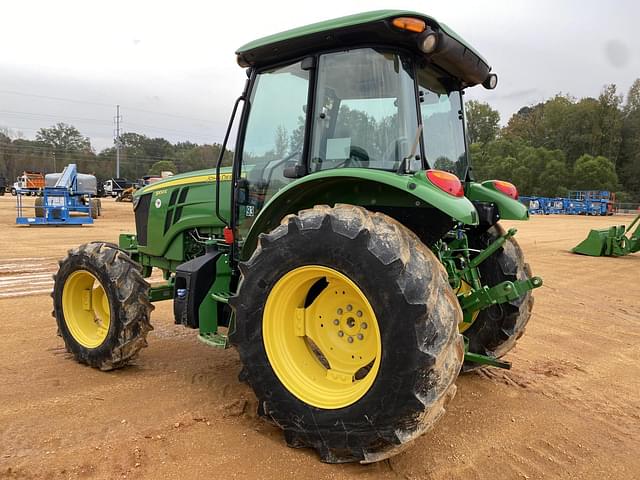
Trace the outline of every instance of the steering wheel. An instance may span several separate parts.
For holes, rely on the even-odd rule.
[[[344,162],[343,167],[350,167],[369,168],[369,156],[367,152],[363,148],[356,146],[350,146],[349,158]]]
[[[409,144],[409,140],[406,136],[402,136],[395,139],[389,143],[383,154],[382,159],[383,163],[393,162],[394,168],[398,166],[402,158],[396,158],[396,153],[400,150],[399,146],[404,144],[407,145]]]

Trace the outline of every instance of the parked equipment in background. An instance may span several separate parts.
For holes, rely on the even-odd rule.
[[[41,195],[45,184],[45,180],[44,176],[41,172],[29,171],[24,171],[16,180],[10,190],[11,194],[15,196],[19,194],[24,195],[29,195],[34,196]]]
[[[583,190],[579,191],[573,191],[569,192],[568,197],[569,201],[582,202],[583,204],[583,211],[577,212],[589,215],[612,215],[615,211],[615,205],[616,197],[614,192],[593,190]]]
[[[16,224],[35,225],[74,225],[91,224],[100,214],[101,207],[100,200],[95,197],[97,190],[97,182],[94,175],[78,174],[76,164],[68,164],[62,173],[47,174],[42,192],[42,196],[35,199],[34,207],[24,205],[23,199],[24,195],[22,191],[17,191],[17,206],[18,214],[16,220]],[[34,208],[34,216],[26,215],[24,211]]]
[[[591,230],[587,238],[571,250],[574,253],[593,256],[623,256],[640,251],[640,214],[631,223],[628,228],[623,225],[613,226],[606,229],[597,230],[595,229]]]
[[[110,196],[115,198],[123,191],[127,188],[131,187],[132,183],[125,178],[112,178],[103,183],[104,192],[106,196]]]
[[[132,186],[125,189],[119,193],[115,200],[117,202],[132,202],[133,200],[133,195],[137,189],[139,187],[135,186]]]
[[[0,196],[4,196],[6,188],[6,179],[4,176],[0,176]]]
[[[134,193],[139,189],[156,182],[166,178],[172,177],[174,174],[169,171],[164,171],[159,175],[148,175],[144,176],[136,183],[131,184],[117,195],[116,202],[133,202]]]
[[[576,191],[570,192],[566,198],[558,197],[552,198],[548,197],[528,196],[521,196],[520,201],[527,206],[530,214],[544,214],[595,215],[605,216],[614,214],[616,209],[615,200],[615,193],[607,191],[590,191]]]

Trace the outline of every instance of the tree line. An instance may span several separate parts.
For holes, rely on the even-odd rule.
[[[38,131],[34,140],[18,138],[6,129],[0,129],[0,175],[12,181],[25,170],[39,171],[44,173],[59,172],[69,163],[77,163],[80,172],[90,173],[103,180],[113,177],[116,171],[116,147],[109,147],[96,154],[92,147],[89,138],[84,136],[74,126],[63,123],[59,123],[48,128],[42,128]],[[174,144],[163,138],[153,138],[140,134],[131,132],[122,134],[120,138],[120,176],[130,179],[138,179],[145,175],[154,175],[164,171],[171,171],[177,173],[209,168],[215,165],[221,150],[221,145],[216,143],[200,145],[190,142],[179,142]],[[227,149],[222,161],[226,165],[231,165],[232,153]]]
[[[622,202],[640,202],[640,79],[636,79],[625,96],[619,93],[615,85],[606,85],[597,98],[587,97],[578,99],[568,94],[559,94],[537,105],[523,107],[511,117],[504,127],[500,127],[500,114],[488,104],[473,100],[466,103],[467,130],[474,175],[477,180],[497,178],[515,183],[522,195],[564,196],[570,190],[586,189],[615,191]],[[100,179],[110,178],[115,173],[116,149],[111,147],[95,153],[88,138],[71,125],[59,123],[51,127],[39,129],[34,140],[16,138],[7,131],[0,129],[0,174],[12,180],[25,169],[47,172],[59,171],[68,163],[77,163],[81,172],[94,173]],[[120,175],[132,179],[167,170],[177,173],[213,167],[219,155],[222,146],[216,143],[201,145],[190,142],[171,143],[167,140],[131,132],[121,135]],[[270,154],[278,157],[279,152],[298,147],[302,139],[303,127],[298,127],[288,136],[286,131],[276,131],[276,148]],[[369,126],[367,135],[374,135],[376,128],[352,116],[362,112],[345,111],[350,123]],[[229,165],[232,159],[232,151],[225,151],[224,164]]]
[[[616,192],[622,202],[640,202],[640,79],[636,79],[625,96],[619,94],[615,85],[606,85],[597,98],[587,97],[578,99],[566,94],[559,94],[537,105],[522,107],[501,129],[499,114],[489,104],[470,100],[466,106],[468,133],[475,177],[480,180],[496,178],[512,181],[523,195],[564,196],[569,190],[607,190]]]

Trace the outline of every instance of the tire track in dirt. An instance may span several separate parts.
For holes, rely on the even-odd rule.
[[[11,298],[50,293],[53,285],[52,275],[58,269],[57,258],[53,257],[28,257],[26,258],[13,258],[0,261],[0,298]]]
[[[55,257],[28,257],[26,258],[13,258],[0,260],[0,298],[12,298],[51,293],[54,281],[52,276],[57,272],[59,259]],[[162,276],[160,271],[156,271],[147,281],[154,283],[162,281]]]
[[[527,369],[519,372],[485,369],[474,372],[486,380],[528,390],[553,399],[563,408],[581,411],[589,414],[592,421],[600,425],[602,429],[606,430],[613,441],[623,443],[637,435],[636,427],[640,418],[640,408],[634,398],[632,386],[626,392],[620,387],[613,389],[598,388],[598,385],[591,385],[593,376],[581,366],[571,361],[536,361]],[[591,393],[587,398],[583,393],[586,389]]]

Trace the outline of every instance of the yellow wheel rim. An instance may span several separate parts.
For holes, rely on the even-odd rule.
[[[475,321],[479,313],[479,310],[475,310],[477,311],[472,312],[472,322],[465,322],[463,321],[458,324],[459,332],[462,333],[468,329]],[[463,294],[465,295],[473,291],[472,287],[465,280],[461,280],[460,286],[455,294]]]
[[[101,345],[107,337],[110,324],[110,310],[109,301],[103,286],[93,274],[85,270],[78,270],[70,274],[65,283],[62,295],[62,306],[65,323],[70,333],[78,343],[87,348],[95,348]]]
[[[374,311],[366,297],[357,285],[345,275],[333,269],[322,266],[311,265],[297,268],[281,277],[270,292],[266,302],[263,318],[263,339],[268,359],[275,373],[286,389],[303,402],[319,408],[334,409],[345,407],[354,403],[364,396],[373,384],[379,369],[382,351],[380,331]]]

